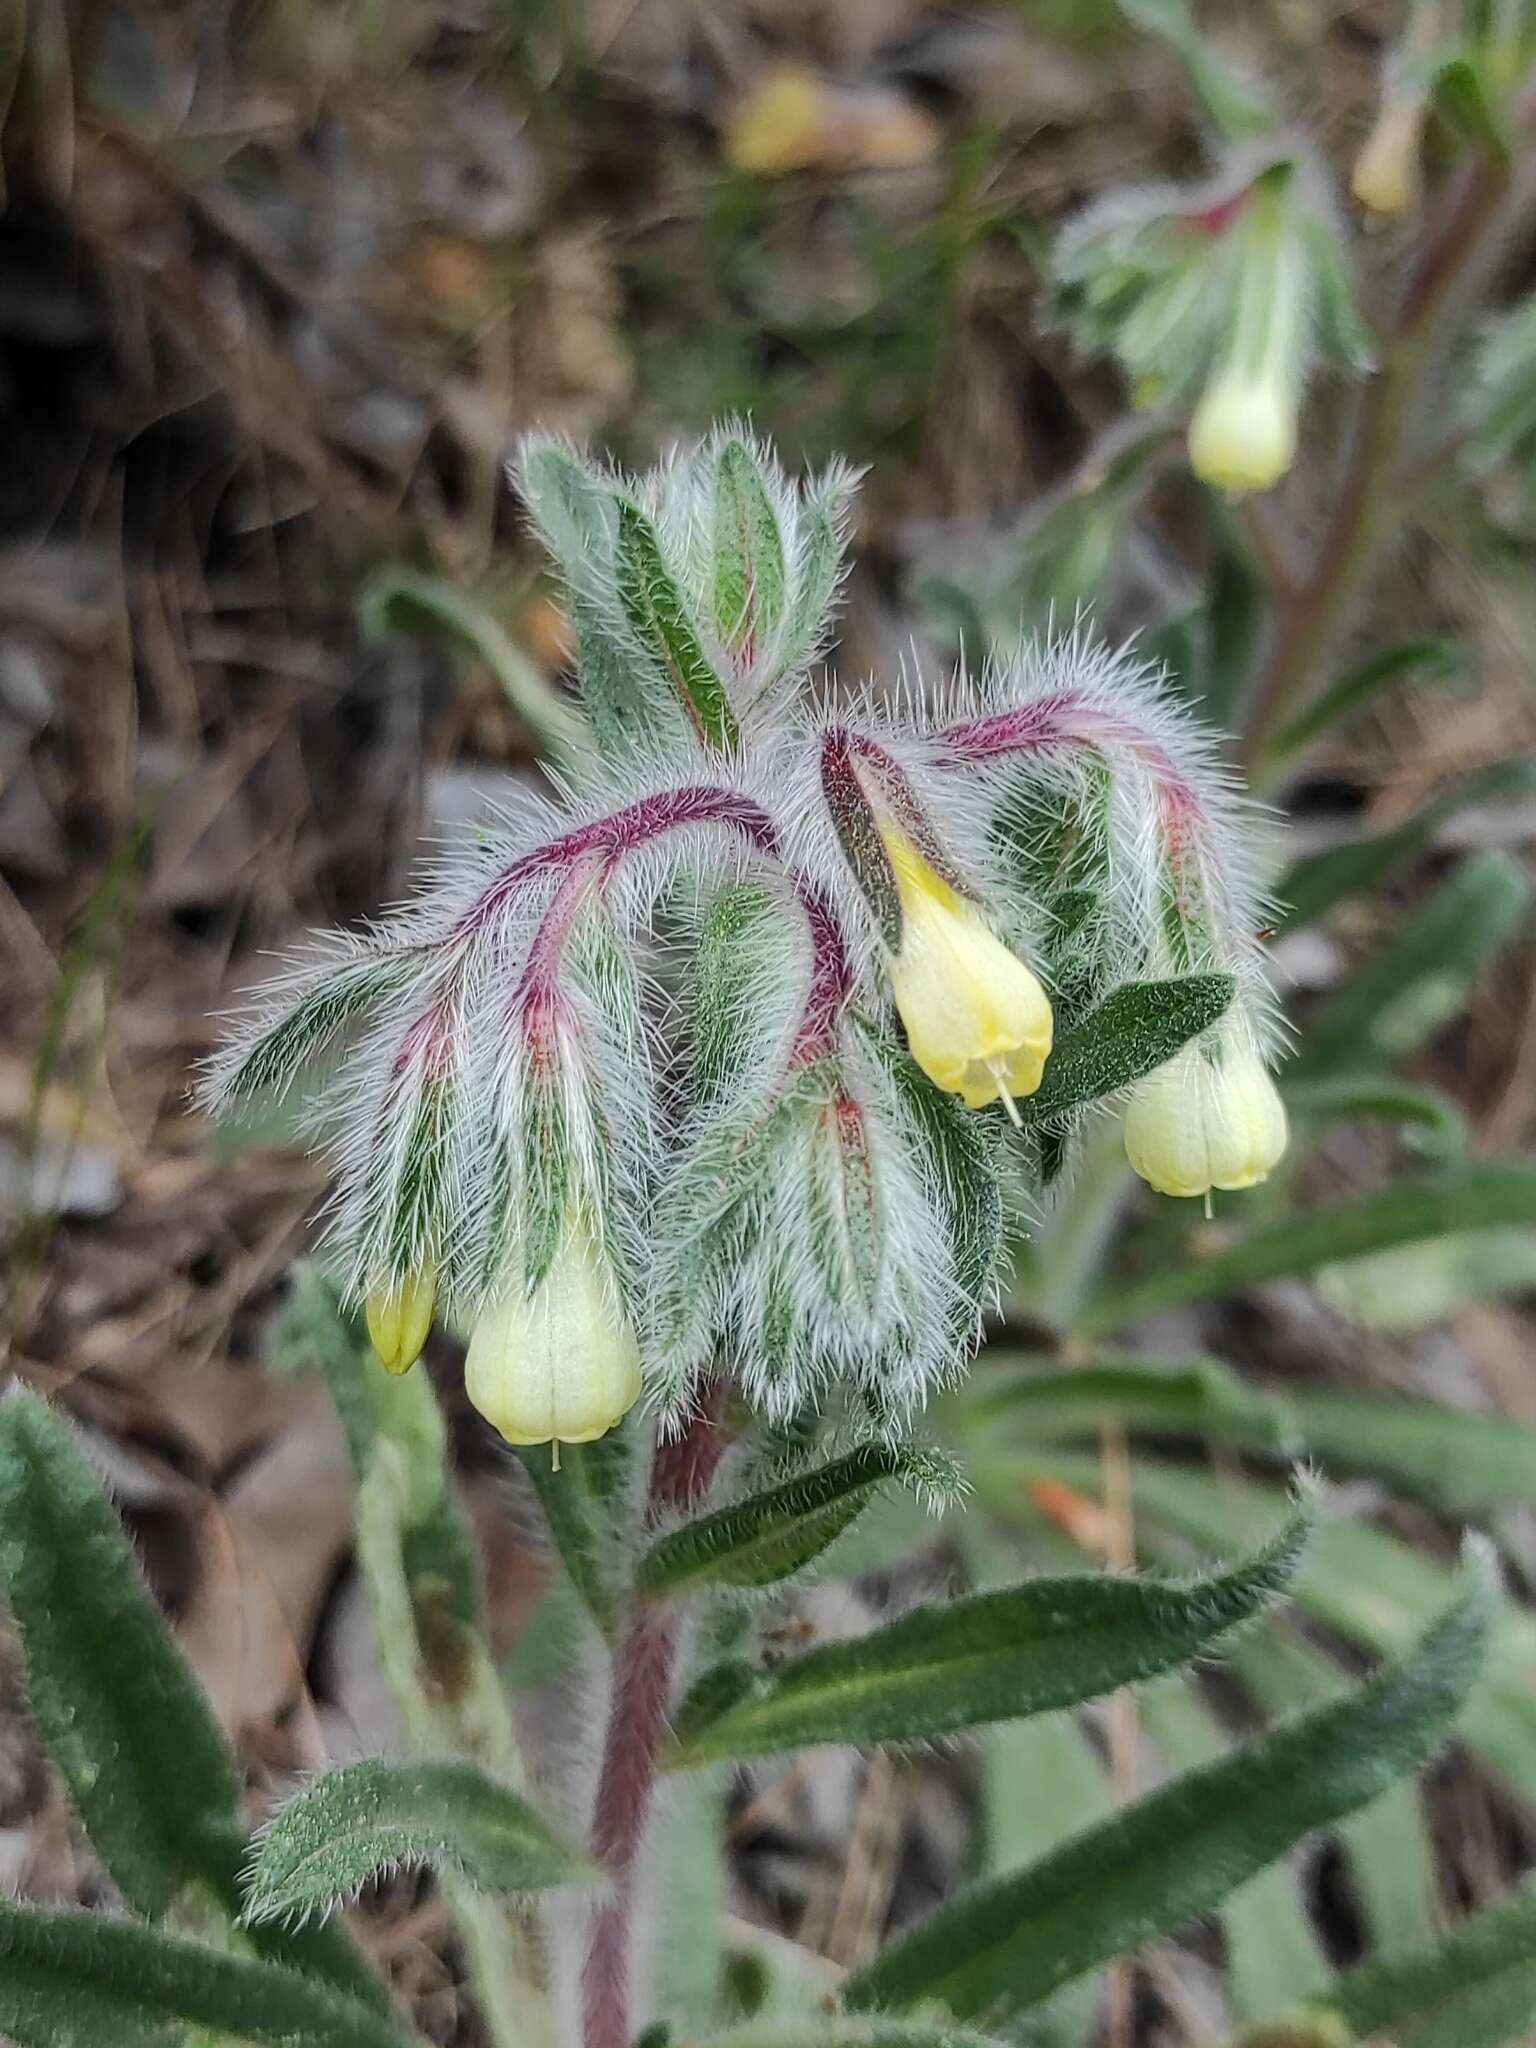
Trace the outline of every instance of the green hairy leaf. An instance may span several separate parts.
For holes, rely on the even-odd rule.
[[[352,1896],[373,1875],[401,1864],[422,1864],[455,1872],[481,1891],[510,1894],[591,1881],[592,1867],[526,1802],[475,1765],[465,1762],[398,1763],[374,1758],[325,1774],[292,1801],[260,1832],[247,1878],[247,1917],[253,1921],[328,1908]]]
[[[934,1497],[953,1492],[959,1480],[954,1468],[941,1455],[921,1448],[880,1442],[864,1445],[846,1456],[799,1475],[781,1485],[687,1523],[660,1538],[641,1559],[634,1583],[645,1594],[673,1593],[700,1581],[760,1588],[802,1570],[852,1524],[882,1481],[901,1480]]]
[[[755,969],[755,948],[759,937],[766,937],[769,923],[781,915],[767,889],[755,882],[736,882],[723,889],[711,904],[701,929],[695,960],[694,988],[695,1008],[691,1082],[694,1098],[702,1107],[720,1101],[738,1069]]]
[[[1525,2037],[1536,2023],[1536,1887],[1529,1886],[1512,1900],[1467,1918],[1437,1944],[1379,1959],[1344,1976],[1331,1991],[1326,2004],[1359,2038],[1390,2040],[1396,2048],[1497,2048]]]
[[[328,972],[250,1046],[237,1069],[223,1085],[231,1102],[244,1101],[268,1091],[281,1091],[348,1023],[389,996],[407,981],[412,970],[410,961],[398,953],[384,958],[360,957]]]
[[[653,658],[703,739],[717,748],[733,748],[739,736],[735,717],[723,684],[693,622],[682,593],[667,566],[656,531],[643,512],[628,499],[619,498],[615,570],[619,602],[634,633]]]
[[[1041,1579],[912,1612],[860,1639],[822,1645],[782,1662],[764,1677],[755,1691],[692,1730],[670,1760],[675,1764],[776,1753],[822,1743],[903,1742],[1071,1705],[1185,1662],[1278,1597],[1297,1570],[1310,1532],[1314,1505],[1304,1496],[1290,1520],[1266,1547],[1232,1571],[1178,1583],[1090,1574]]]
[[[201,1944],[96,1912],[41,1909],[0,1901],[0,2030],[20,2048],[166,2048],[192,2025],[238,2042],[285,2048],[406,2048],[406,2039],[390,2019],[294,1971],[224,1954]]]
[[[1358,1808],[1433,1753],[1467,1696],[1482,1662],[1492,1599],[1489,1569],[1479,1562],[1466,1571],[1455,1600],[1402,1662],[1390,1664],[1348,1697],[1305,1714],[1212,1764],[1184,1774],[1011,1877],[972,1888],[946,1904],[845,1983],[844,1998],[854,2011],[938,2001],[959,2018],[1024,2010],[1096,1964],[1174,1929],[1214,1907],[1233,1889],[1307,1834]]]
[[[31,1395],[14,1394],[0,1406],[0,1563],[24,1657],[33,1716],[98,1852],[125,1898],[150,1917],[160,1916],[189,1879],[205,1874],[236,1806],[237,1786],[223,1738],[137,1567],[115,1513],[66,1425]]]
[[[727,646],[773,633],[786,603],[786,573],[783,541],[774,507],[749,449],[733,437],[720,448],[714,479],[714,606],[716,626]]]
[[[1190,1257],[1167,1262],[1146,1278],[1091,1305],[1079,1322],[1083,1334],[1102,1335],[1181,1303],[1223,1294],[1268,1280],[1455,1231],[1536,1222],[1536,1164],[1489,1164],[1460,1166],[1431,1179],[1404,1182],[1380,1192],[1260,1226],[1204,1258]]]
[[[701,2048],[1000,2048],[991,2038],[970,2030],[931,2021],[909,2021],[880,2017],[863,2020],[842,2016],[829,2016],[821,2020],[800,2022],[770,2018],[759,2019],[707,2038]]]
[[[1195,975],[1164,981],[1125,984],[1080,1023],[1060,1036],[1047,1063],[1040,1089],[1016,1104],[1025,1125],[1043,1122],[1129,1086],[1163,1064],[1185,1044],[1218,1020],[1232,1000],[1233,980],[1225,975]]]

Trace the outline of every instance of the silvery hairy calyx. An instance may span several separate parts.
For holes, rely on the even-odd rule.
[[[1123,1108],[1129,1163],[1162,1194],[1200,1197],[1261,1182],[1285,1149],[1285,1119],[1266,1064],[1276,1036],[1256,937],[1262,925],[1251,828],[1206,736],[1134,653],[1104,650],[1081,628],[980,676],[842,690],[823,679],[854,477],[842,467],[796,484],[746,431],[731,427],[638,480],[598,467],[549,439],[523,448],[517,481],[566,582],[590,734],[571,741],[535,790],[439,860],[416,900],[370,929],[319,939],[261,995],[208,1080],[210,1100],[226,1108],[327,1061],[315,1115],[337,1169],[332,1255],[389,1371],[410,1369],[435,1319],[466,1337],[469,1398],[512,1445],[587,1443],[639,1406],[671,1437],[725,1381],[764,1427],[890,1436],[965,1366],[978,1338],[1010,1213],[1026,1221],[1069,1165],[1076,1128],[1096,1104]]]

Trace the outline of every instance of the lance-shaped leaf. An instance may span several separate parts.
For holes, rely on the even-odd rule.
[[[750,449],[734,435],[723,442],[717,456],[712,491],[713,603],[716,627],[725,645],[748,653],[777,631],[787,597],[785,553],[777,513]]]
[[[1327,2003],[1357,2038],[1392,2042],[1396,2048],[1495,2048],[1527,2038],[1536,2021],[1536,1887],[1529,1886],[1511,1901],[1468,1918],[1437,1944],[1387,1956],[1345,1975],[1330,1991]]]
[[[0,2032],[21,2048],[166,2048],[192,2026],[229,2040],[275,2048],[407,2048],[407,2037],[385,2016],[293,1970],[238,1957],[132,1922],[83,1911],[47,1910],[0,1901]]]
[[[738,737],[737,723],[726,690],[687,606],[687,602],[666,561],[656,529],[640,508],[627,498],[618,499],[618,538],[615,553],[616,589],[619,603],[636,639],[674,691],[679,703],[707,744],[722,748],[734,747]]]
[[[402,1763],[374,1758],[325,1774],[289,1803],[261,1830],[246,1881],[246,1916],[253,1921],[329,1908],[350,1897],[374,1874],[404,1864],[421,1864],[455,1873],[479,1890],[506,1895],[592,1881],[592,1867],[524,1800],[475,1765],[465,1762]]]
[[[1454,1602],[1401,1663],[1390,1664],[1345,1699],[1305,1714],[1212,1764],[1177,1777],[1106,1822],[1090,1828],[1013,1877],[965,1890],[846,1983],[844,1999],[855,2011],[937,2002],[959,2017],[1027,2009],[1085,1971],[1213,1909],[1229,1892],[1307,1834],[1354,1811],[1434,1752],[1469,1693],[1481,1665],[1492,1603],[1491,1573],[1484,1559],[1469,1566]]]
[[[901,1480],[938,1498],[956,1490],[956,1469],[940,1454],[914,1446],[872,1442],[769,1490],[686,1523],[663,1536],[643,1555],[636,1573],[636,1588],[648,1595],[670,1593],[701,1581],[749,1587],[768,1586],[804,1568],[853,1523],[882,1481]]]
[[[860,1639],[822,1645],[777,1665],[754,1692],[690,1733],[670,1761],[679,1763],[770,1754],[820,1743],[856,1744],[921,1740],[990,1722],[1070,1706],[1186,1661],[1279,1597],[1299,1566],[1312,1520],[1312,1502],[1303,1496],[1293,1517],[1267,1547],[1231,1571],[1181,1582],[1162,1582],[1101,1574],[1049,1577],[910,1613]]]
[[[223,1738],[138,1569],[115,1513],[65,1424],[32,1395],[15,1394],[0,1407],[0,1562],[24,1657],[33,1718],[68,1787],[88,1834],[126,1900],[151,1918],[162,1914],[189,1879],[205,1874],[219,1834],[235,1811],[237,1786]]]
[[[310,1060],[325,1048],[346,1025],[405,986],[417,968],[407,955],[364,955],[326,971],[244,1049],[232,1069],[218,1078],[213,1089],[221,1101],[232,1106],[271,1091],[280,1092],[290,1085]]]
[[[1422,684],[1461,680],[1466,674],[1465,656],[1457,643],[1443,636],[1421,636],[1392,643],[1340,677],[1279,731],[1266,750],[1269,758],[1279,762],[1300,751],[1332,725],[1359,710],[1381,691],[1410,677]]]
[[[1125,984],[1056,1042],[1038,1091],[1016,1104],[1025,1125],[1043,1122],[1134,1084],[1174,1055],[1182,1046],[1218,1020],[1232,1000],[1233,980],[1226,975],[1193,975],[1162,981]]]
[[[795,2021],[770,2016],[758,2019],[707,2038],[702,2048],[1001,2048],[989,2036],[934,2020],[912,2021],[881,2017],[862,2019],[834,2015],[817,2021]]]
[[[1258,1227],[1209,1256],[1166,1260],[1148,1277],[1090,1306],[1078,1323],[1083,1334],[1104,1334],[1170,1307],[1413,1242],[1456,1231],[1536,1222],[1536,1165],[1521,1163],[1474,1163],[1422,1181],[1401,1183],[1378,1193]]]

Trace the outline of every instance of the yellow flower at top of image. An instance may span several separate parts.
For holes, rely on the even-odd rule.
[[[1137,1085],[1124,1114],[1124,1147],[1133,1170],[1157,1192],[1175,1197],[1202,1197],[1214,1190],[1243,1190],[1264,1181],[1287,1149],[1288,1125],[1283,1103],[1249,1031],[1239,1029],[1223,1032],[1214,1047],[1192,1042]]]
[[[1053,1015],[1047,995],[1032,970],[995,936],[977,908],[956,893],[903,834],[885,827],[880,834],[895,877],[902,911],[902,943],[887,963],[890,986],[915,1061],[938,1087],[958,1094],[969,1108],[1001,1100],[1011,1112],[1014,1098],[1031,1096],[1039,1086],[1053,1038]]]
[[[572,1221],[546,1275],[529,1296],[520,1287],[485,1307],[473,1328],[466,1359],[465,1388],[472,1405],[513,1445],[584,1443],[603,1436],[632,1407],[642,1392],[638,1340],[633,1326],[619,1310],[597,1244],[584,1224]]]
[[[431,1328],[436,1305],[437,1281],[435,1269],[427,1265],[392,1288],[377,1290],[369,1295],[365,1304],[365,1321],[372,1346],[388,1372],[397,1376],[406,1373],[419,1357]]]

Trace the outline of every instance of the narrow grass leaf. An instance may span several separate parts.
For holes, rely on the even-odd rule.
[[[1479,1562],[1466,1569],[1454,1601],[1401,1662],[1390,1664],[1347,1698],[1307,1713],[1215,1763],[1182,1775],[1013,1876],[966,1890],[847,1981],[843,1997],[853,2011],[938,2002],[960,2019],[1023,2011],[1096,1964],[1156,1938],[1215,1908],[1231,1891],[1309,1833],[1357,1809],[1434,1752],[1472,1687],[1482,1662],[1492,1598],[1489,1570]]]
[[[825,1644],[782,1662],[762,1679],[755,1691],[691,1730],[669,1758],[673,1764],[771,1754],[821,1743],[858,1744],[923,1740],[983,1724],[1070,1706],[1188,1661],[1282,1594],[1300,1564],[1313,1520],[1313,1502],[1305,1495],[1281,1530],[1263,1549],[1230,1571],[1173,1583],[1095,1574],[1048,1577],[915,1611],[857,1640]]]
[[[254,1921],[327,1909],[351,1896],[374,1874],[406,1863],[451,1871],[482,1891],[506,1895],[591,1881],[591,1868],[527,1802],[473,1764],[462,1762],[401,1763],[372,1759],[325,1774],[286,1806],[260,1832],[247,1878],[247,1917]]]
[[[1469,1917],[1435,1945],[1381,1958],[1342,1977],[1326,2002],[1361,2039],[1391,2041],[1395,2048],[1496,2048],[1525,2039],[1536,2024],[1536,1886],[1529,1886],[1509,1902]]]

